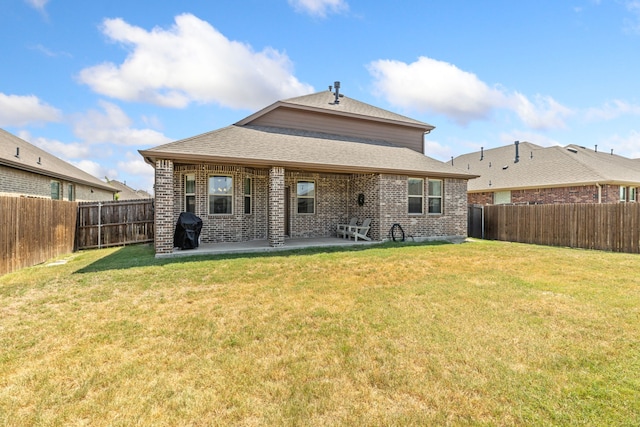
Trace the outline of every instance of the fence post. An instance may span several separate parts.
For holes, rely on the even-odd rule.
[[[98,203],[98,245],[98,249],[101,249],[101,224],[102,226],[101,219],[101,211],[102,203]]]

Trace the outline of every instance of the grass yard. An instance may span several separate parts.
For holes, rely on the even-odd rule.
[[[8,426],[188,426],[378,426],[483,425],[640,426],[640,256],[496,242],[475,241],[463,244],[386,244],[365,249],[311,250],[272,254],[201,257],[156,260],[148,245],[82,252],[64,257],[66,264],[36,266],[0,277],[0,424]]]

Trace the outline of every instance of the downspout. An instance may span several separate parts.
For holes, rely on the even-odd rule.
[[[598,194],[598,204],[601,204],[602,202],[602,189],[600,184],[599,183],[595,183],[596,188],[597,186]]]

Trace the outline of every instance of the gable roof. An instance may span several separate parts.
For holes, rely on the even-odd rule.
[[[72,182],[106,190],[115,193],[116,189],[95,177],[16,136],[0,128],[0,165],[6,166],[25,171],[53,178]]]
[[[515,162],[515,145],[510,145],[462,155],[454,159],[454,164],[463,170],[479,175],[479,178],[469,181],[468,192],[494,191],[517,189],[559,187],[604,184],[640,185],[640,162],[620,156],[591,150],[577,145],[543,147],[527,142],[521,142],[518,147],[519,161]]]
[[[357,100],[341,95],[338,104],[335,103],[335,97],[333,93],[329,91],[324,91],[280,101],[279,101],[237,122],[236,125],[244,125],[249,124],[256,119],[277,108],[283,107],[287,107],[317,112],[317,113],[337,115],[363,119],[395,124],[421,129],[428,133],[436,127],[431,125]]]
[[[431,125],[343,96],[335,104],[335,96],[330,90],[276,102],[228,127],[166,144],[150,149],[139,151],[148,163],[154,165],[156,159],[168,158],[187,163],[210,162],[258,167],[283,166],[287,168],[319,172],[348,173],[382,173],[469,179],[475,176],[415,151],[381,140],[306,130],[286,127],[260,126],[255,123],[257,119],[278,108],[290,108],[312,112],[316,114],[352,118],[370,122],[392,124],[428,133],[435,128]]]
[[[363,139],[330,134],[289,129],[269,127],[232,125],[218,130],[166,144],[147,150],[139,150],[149,163],[155,163],[155,158],[167,158],[188,163],[194,163],[204,161],[225,164],[236,164],[255,167],[283,166],[292,169],[300,169],[319,172],[413,174],[421,176],[447,177],[468,179],[474,176],[412,150],[383,141]]]

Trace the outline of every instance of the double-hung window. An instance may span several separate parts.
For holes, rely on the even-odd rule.
[[[442,214],[443,212],[442,196],[443,192],[443,180],[436,180],[428,179],[428,214]]]
[[[408,178],[408,214],[422,214],[423,210],[424,202],[423,204],[424,196],[424,179],[418,178]]]
[[[315,214],[315,181],[297,181],[297,212],[300,214]]]
[[[67,194],[68,192],[68,200],[71,201],[75,201],[76,197],[75,192],[75,188],[73,184],[68,184],[67,189],[68,189]]]
[[[196,183],[195,179],[195,175],[190,174],[185,176],[185,201],[184,208],[185,212],[195,213],[195,183]]]
[[[252,179],[247,177],[244,180],[244,214],[251,214],[252,212]]]
[[[209,198],[209,214],[232,214],[233,212],[232,208],[233,194],[233,178],[230,176],[209,176],[209,186],[208,190]]]
[[[620,187],[620,201],[623,202],[627,201],[627,187],[621,186]]]
[[[636,187],[629,187],[628,196],[629,194],[629,201],[632,202],[636,202]]]

